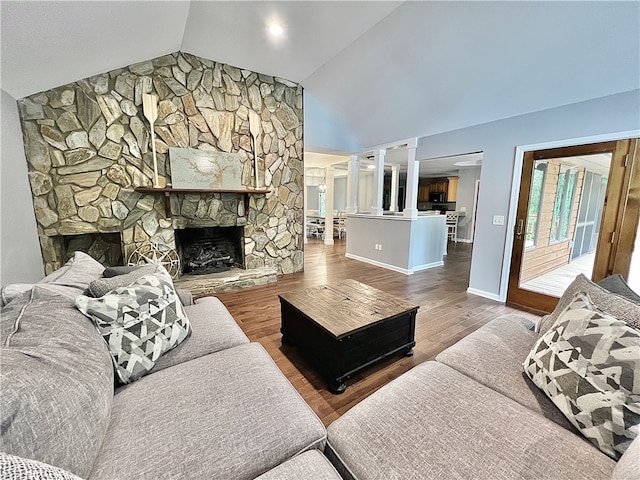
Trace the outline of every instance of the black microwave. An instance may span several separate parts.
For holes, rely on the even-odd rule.
[[[429,194],[429,201],[432,202],[446,202],[446,193],[442,192],[435,192]]]

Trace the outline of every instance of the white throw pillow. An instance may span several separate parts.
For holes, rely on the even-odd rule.
[[[578,292],[550,329],[539,338],[523,364],[525,372],[580,432],[603,452],[617,460],[640,433],[640,375],[640,333],[626,323],[598,310],[586,293]]]

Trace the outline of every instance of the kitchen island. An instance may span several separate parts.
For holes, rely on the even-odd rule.
[[[348,233],[346,243],[346,257],[354,259],[407,274],[434,267],[444,265],[443,258],[446,254],[447,244],[447,232],[445,215],[422,214],[417,217],[405,217],[400,214],[379,216],[363,214],[351,214],[347,216]]]

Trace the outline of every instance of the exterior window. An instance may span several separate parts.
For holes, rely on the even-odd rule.
[[[319,193],[319,216],[324,217],[326,213],[326,190],[321,190]]]
[[[553,212],[550,235],[550,242],[560,242],[568,239],[568,233],[578,175],[577,169],[573,169],[563,164],[560,169]]]
[[[538,234],[539,218],[542,203],[547,165],[547,161],[536,161],[534,167],[532,181],[530,191],[530,195],[525,236],[525,248],[532,248],[536,246],[537,238]]]

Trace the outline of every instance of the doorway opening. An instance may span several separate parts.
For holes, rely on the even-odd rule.
[[[627,250],[632,251],[637,232],[638,208],[633,207],[639,189],[640,175],[634,165],[635,139],[525,152],[523,165],[507,297],[508,304],[542,312],[552,311],[559,298],[577,275],[582,274],[596,282],[613,273],[620,273],[628,278],[630,261],[622,261]]]

